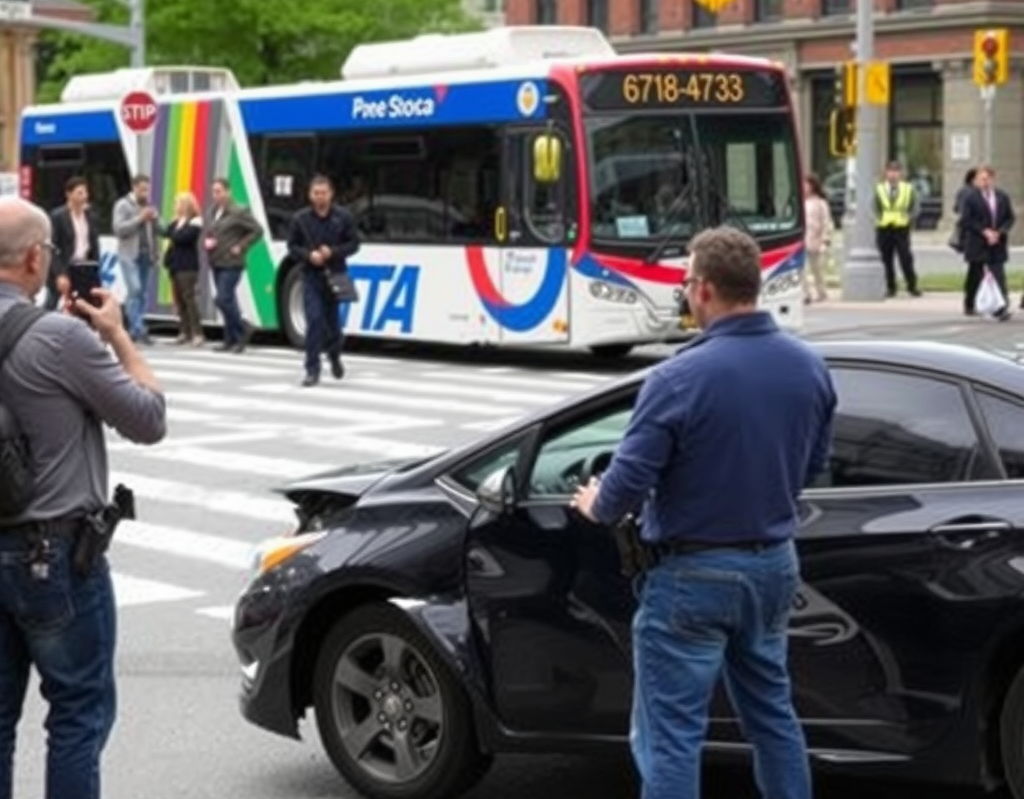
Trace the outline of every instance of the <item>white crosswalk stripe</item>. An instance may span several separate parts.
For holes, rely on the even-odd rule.
[[[327,372],[317,388],[301,388],[302,354],[290,350],[257,348],[239,356],[159,345],[144,353],[166,391],[170,431],[164,442],[143,448],[110,433],[112,485],[121,482],[135,489],[139,519],[121,524],[111,552],[118,605],[128,614],[160,612],[169,607],[221,625],[232,619],[232,602],[243,586],[259,541],[294,530],[296,515],[289,501],[270,489],[297,478],[361,462],[428,455],[510,425],[524,415],[614,379],[605,374],[347,355],[345,379],[335,382]]]

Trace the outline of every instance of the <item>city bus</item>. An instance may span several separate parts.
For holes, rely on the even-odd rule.
[[[315,173],[329,176],[357,224],[363,246],[348,265],[361,297],[339,310],[348,336],[455,344],[582,347],[602,356],[622,356],[638,345],[686,338],[682,288],[692,236],[712,225],[734,225],[755,237],[763,253],[763,305],[785,329],[801,328],[804,222],[798,137],[785,67],[767,60],[723,54],[618,55],[599,30],[583,27],[527,26],[359,45],[342,65],[340,80],[241,89],[228,69],[192,67],[132,69],[71,78],[58,104],[29,107],[21,115],[19,184],[22,195],[48,208],[61,204],[65,179],[84,174],[103,230],[103,278],[120,291],[115,241],[110,237],[110,210],[136,173],[147,175],[163,219],[169,219],[177,193],[190,190],[205,206],[214,177],[228,177],[235,200],[251,208],[267,233],[249,252],[240,298],[246,318],[300,346],[305,330],[300,271],[286,254],[290,217],[307,202],[307,186]],[[148,91],[157,103],[152,126],[142,131],[121,108],[127,94]],[[151,319],[174,318],[167,270],[160,270],[147,303]],[[206,324],[219,324],[210,277],[202,275],[201,304]]]

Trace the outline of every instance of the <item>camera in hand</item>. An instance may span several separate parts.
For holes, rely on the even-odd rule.
[[[68,265],[68,276],[71,287],[70,291],[72,300],[82,299],[96,307],[101,305],[101,299],[93,294],[93,289],[102,288],[100,265],[96,262],[76,262]]]

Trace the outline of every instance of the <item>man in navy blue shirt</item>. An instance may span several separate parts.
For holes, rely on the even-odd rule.
[[[767,799],[811,799],[811,784],[805,740],[793,706],[787,663],[788,616],[799,584],[799,566],[793,541],[798,529],[798,496],[827,463],[836,398],[826,363],[806,345],[778,328],[769,314],[756,309],[761,283],[760,252],[752,238],[734,228],[718,228],[699,234],[691,243],[690,274],[684,285],[702,336],[650,372],[640,392],[627,430],[608,472],[579,491],[572,504],[592,520],[610,526],[642,504],[642,540],[657,556],[657,564],[643,575],[633,628],[635,679],[632,747],[643,784],[642,799],[700,799],[700,756],[713,692],[720,675],[754,750],[757,783]]]

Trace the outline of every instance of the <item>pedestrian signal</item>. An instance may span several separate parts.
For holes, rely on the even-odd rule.
[[[833,157],[852,157],[856,151],[856,109],[852,107],[835,108],[830,117],[830,152]]]
[[[976,31],[974,47],[974,79],[976,84],[981,87],[992,87],[1004,84],[1007,80],[1009,72],[1008,31],[1003,29]]]

